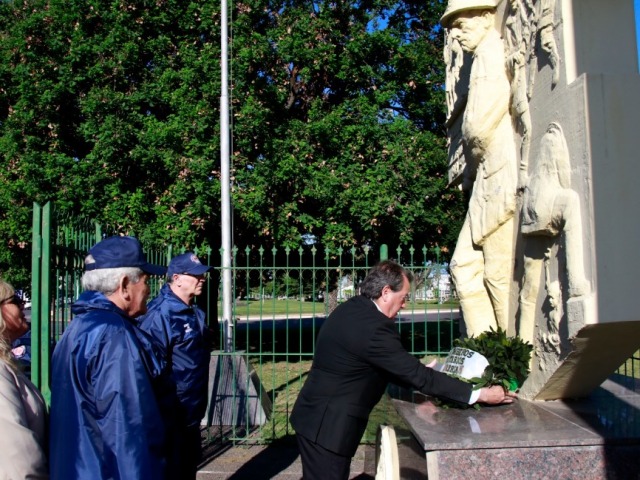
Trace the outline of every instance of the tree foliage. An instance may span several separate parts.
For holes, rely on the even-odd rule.
[[[302,234],[309,234],[325,245],[354,245],[408,242],[452,247],[461,213],[459,194],[446,188],[446,159],[443,129],[444,118],[442,36],[437,23],[443,7],[441,2],[354,1],[334,2],[298,1],[284,4],[257,0],[239,4],[234,33],[234,193],[236,211],[252,233],[297,245]]]
[[[442,45],[442,34],[436,23],[443,10],[443,1],[295,1],[249,0],[233,3],[231,48],[234,239],[237,244],[275,243],[296,246],[312,239],[333,246],[408,242],[452,249],[463,209],[458,193],[446,187]],[[151,242],[217,246],[219,242],[220,155],[219,150],[220,40],[219,2],[171,0],[25,0],[0,3],[0,163],[0,271],[18,276],[28,268],[32,202],[53,201],[61,213],[90,217]]]

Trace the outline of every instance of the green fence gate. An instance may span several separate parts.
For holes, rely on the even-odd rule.
[[[293,434],[287,419],[311,364],[317,331],[330,311],[355,293],[358,282],[363,279],[371,265],[384,258],[394,258],[413,271],[416,280],[409,304],[397,325],[406,348],[417,356],[446,354],[458,332],[458,305],[445,267],[438,263],[440,251],[401,246],[392,251],[385,246],[375,250],[368,247],[342,249],[325,249],[317,245],[305,245],[295,249],[271,247],[234,247],[232,252],[233,306],[233,347],[230,352],[215,351],[215,357],[232,357],[231,365],[245,365],[247,382],[252,382],[259,404],[267,407],[261,425],[252,425],[247,396],[238,391],[226,391],[233,419],[231,425],[215,424],[221,416],[209,416],[211,439],[230,439],[243,442],[262,443]],[[70,306],[81,292],[81,281],[85,254],[101,238],[121,232],[85,219],[60,217],[51,203],[42,206],[34,204],[33,223],[32,292],[32,379],[41,389],[46,398],[50,398],[50,364],[51,352],[71,318]],[[214,256],[210,248],[204,247],[195,251],[208,264],[215,267],[205,294],[198,298],[198,304],[204,309],[211,324],[216,324],[220,307],[219,301],[220,256]],[[166,265],[173,254],[182,253],[185,249],[176,245],[159,248],[143,245],[150,262]],[[385,415],[393,415],[393,409],[383,404],[371,422],[384,421]],[[152,297],[158,291],[163,279],[155,278],[151,280]],[[375,429],[371,429],[365,441],[375,440]],[[218,349],[223,344],[219,335]],[[240,383],[232,388],[244,388]]]

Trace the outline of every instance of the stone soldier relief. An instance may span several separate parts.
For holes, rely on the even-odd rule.
[[[468,210],[450,265],[460,302],[467,337],[498,326],[534,345],[530,376],[519,392],[522,398],[544,400],[588,395],[640,347],[640,311],[635,300],[640,263],[640,223],[633,218],[640,209],[637,127],[640,123],[640,89],[632,2],[587,0],[450,0],[441,21],[445,30],[446,92],[448,115],[450,186],[468,191]]]

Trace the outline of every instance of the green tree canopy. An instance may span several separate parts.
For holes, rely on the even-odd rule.
[[[326,245],[353,245],[407,242],[452,247],[461,215],[459,194],[446,188],[447,161],[443,130],[444,112],[443,37],[438,25],[443,2],[354,1],[332,2],[301,1],[286,3],[257,1],[240,4],[234,26],[234,195],[236,211],[255,241],[256,234],[297,245],[302,234],[310,234]]]
[[[443,10],[442,1],[348,1],[334,2],[251,0],[233,3],[230,53],[232,105],[232,155],[234,234],[236,244],[272,243],[293,246],[314,239],[330,247],[403,242],[453,248],[463,209],[458,193],[446,187],[442,37],[437,21]],[[0,231],[0,268],[6,275],[24,273],[28,265],[32,202],[54,201],[58,212],[92,218],[157,244],[219,245],[220,180],[219,176],[220,2],[117,0],[26,0],[0,3]]]

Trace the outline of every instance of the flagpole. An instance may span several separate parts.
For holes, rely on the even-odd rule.
[[[232,252],[231,231],[230,171],[230,144],[228,81],[228,11],[227,0],[221,0],[221,85],[220,108],[220,143],[221,165],[221,244],[222,266],[222,316],[224,351],[231,352],[233,348],[232,290],[231,259]]]

